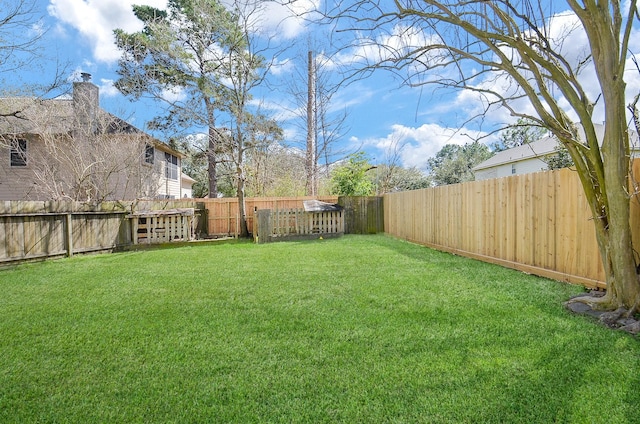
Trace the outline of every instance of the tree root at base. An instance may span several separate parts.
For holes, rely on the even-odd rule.
[[[637,310],[637,305],[629,309],[618,306],[615,301],[606,295],[602,295],[598,292],[592,293],[575,297],[565,302],[565,307],[572,312],[577,314],[590,316],[596,318],[598,321],[612,329],[618,329],[635,335],[640,333],[640,321],[634,317]]]

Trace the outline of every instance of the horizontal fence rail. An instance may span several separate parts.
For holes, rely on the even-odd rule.
[[[591,214],[576,172],[568,169],[563,169],[466,183],[413,191],[387,194],[384,197],[385,232],[418,243],[547,277],[579,284],[594,288],[605,288],[605,276],[598,249]],[[631,203],[633,239],[640,243],[640,205],[636,196],[632,196]],[[640,175],[640,160],[634,162],[634,175]]]

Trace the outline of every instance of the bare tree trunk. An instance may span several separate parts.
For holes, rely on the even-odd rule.
[[[317,195],[317,172],[316,168],[317,164],[316,153],[316,129],[315,84],[315,69],[312,51],[308,51],[308,80],[307,113],[307,133],[306,156],[305,166],[307,175],[306,190],[307,195]]]
[[[241,167],[237,167],[237,188],[238,208],[239,218],[240,232],[239,237],[248,237],[249,234],[248,229],[246,217],[245,189],[245,177]]]
[[[238,130],[236,134],[237,142],[236,173],[238,209],[240,232],[239,237],[248,237],[249,233],[246,218],[245,190],[246,182],[246,178],[244,170],[244,159],[245,149],[244,136],[241,129],[243,126],[243,122],[240,118],[237,123],[238,127]]]
[[[207,154],[208,166],[209,198],[216,198],[218,193],[217,184],[217,166],[218,136],[215,126],[215,115],[214,108],[208,98],[205,98],[205,103],[207,112],[208,130],[208,145]]]

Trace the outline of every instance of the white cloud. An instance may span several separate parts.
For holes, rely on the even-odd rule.
[[[291,74],[295,67],[294,61],[290,59],[286,59],[280,60],[278,58],[274,58],[271,66],[269,70],[271,74],[275,76],[279,76]]]
[[[365,64],[373,65],[391,61],[421,47],[431,44],[440,40],[438,36],[434,34],[429,34],[421,28],[417,27],[401,25],[397,25],[392,28],[390,33],[381,35],[374,39],[359,35],[355,33],[357,39],[354,41],[350,41],[351,47],[340,51],[336,54],[329,57],[325,57],[325,62],[324,66],[329,69],[334,68],[356,66],[361,66]],[[416,71],[412,63],[410,71]],[[349,34],[353,36],[354,32]]]
[[[264,2],[260,11],[260,16],[256,22],[257,30],[261,33],[271,35],[289,40],[296,38],[305,31],[312,13],[319,6],[319,0],[299,0],[282,4],[276,2]]]
[[[99,87],[100,91],[99,91],[102,96],[109,97],[115,97],[119,95],[120,93],[114,84],[114,81],[110,79],[102,79],[101,78]]]
[[[148,5],[160,8],[166,8],[166,0],[50,0],[48,11],[49,15],[55,18],[64,25],[68,25],[78,31],[80,35],[91,47],[93,56],[98,62],[113,63],[119,59],[119,53],[115,45],[113,30],[117,28],[121,28],[128,32],[134,32],[142,29],[142,23],[133,15],[132,4]]]
[[[161,94],[161,98],[170,103],[182,101],[186,99],[186,95],[184,89],[180,87],[171,87],[173,88],[164,89]]]
[[[117,27],[129,32],[134,32],[142,29],[142,24],[133,14],[132,5],[147,5],[166,10],[168,0],[50,0],[47,9],[50,16],[56,19],[56,33],[65,35],[67,27],[74,28],[91,48],[93,57],[96,61],[109,64],[116,62],[119,57],[119,52],[116,47],[113,32]],[[294,39],[306,30],[307,24],[311,13],[317,8],[319,0],[302,0],[284,4],[280,4],[276,2],[264,2],[259,5],[259,9],[254,11],[253,25],[259,33],[282,39]]]
[[[364,140],[365,146],[377,149],[384,156],[389,154],[390,150],[400,146],[400,156],[402,167],[416,167],[422,170],[426,169],[428,159],[434,156],[447,144],[463,145],[485,136],[485,133],[465,129],[456,130],[435,124],[425,124],[418,127],[412,127],[396,124],[391,127],[391,132],[382,138]],[[482,141],[489,142],[490,137]]]

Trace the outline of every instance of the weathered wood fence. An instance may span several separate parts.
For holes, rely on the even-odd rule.
[[[345,224],[343,211],[308,212],[302,208],[278,210],[262,209],[255,211],[254,230],[254,240],[259,243],[278,241],[286,241],[321,237],[326,238],[344,235]]]
[[[576,173],[568,169],[557,170],[406,192],[388,194],[384,196],[385,231],[392,235],[425,245],[555,279],[601,288],[605,287],[604,273],[597,246],[591,214]],[[631,197],[633,239],[640,244],[640,206],[637,195]],[[640,159],[634,162],[634,175],[640,175]]]
[[[211,237],[237,237],[240,232],[240,226],[238,202],[238,198],[221,198],[217,199],[198,199],[206,210],[208,234]],[[277,197],[255,198],[247,198],[245,202],[245,206],[247,226],[250,230],[254,227],[254,211],[263,209],[278,210],[301,208],[303,200],[315,199],[329,203],[335,203],[339,200],[337,196],[321,196],[319,197]]]
[[[344,208],[345,216],[345,234],[374,234],[384,232],[384,216],[383,197],[379,196],[340,196],[337,203]]]
[[[39,213],[0,215],[0,263],[21,260],[37,259],[97,251],[113,249],[131,242],[131,231],[127,224],[129,220],[123,220],[126,212],[86,212],[52,213]]]
[[[131,213],[137,209],[147,211],[189,206],[193,211],[197,206],[197,201],[171,201],[104,202],[98,205],[92,205],[70,202],[0,202],[0,264],[92,252],[112,250],[125,247],[138,242],[139,216]],[[156,220],[153,227],[144,225],[145,229],[154,232],[154,242],[177,240],[186,237],[183,218],[178,218],[177,214],[165,214],[163,222]],[[193,234],[198,227],[197,216],[186,214],[189,220],[189,234]]]
[[[133,244],[145,243],[149,244],[154,243],[164,243],[176,241],[190,241],[195,239],[195,210],[192,208],[181,208],[179,209],[174,209],[150,211],[144,211],[134,212],[126,217],[131,219]]]

